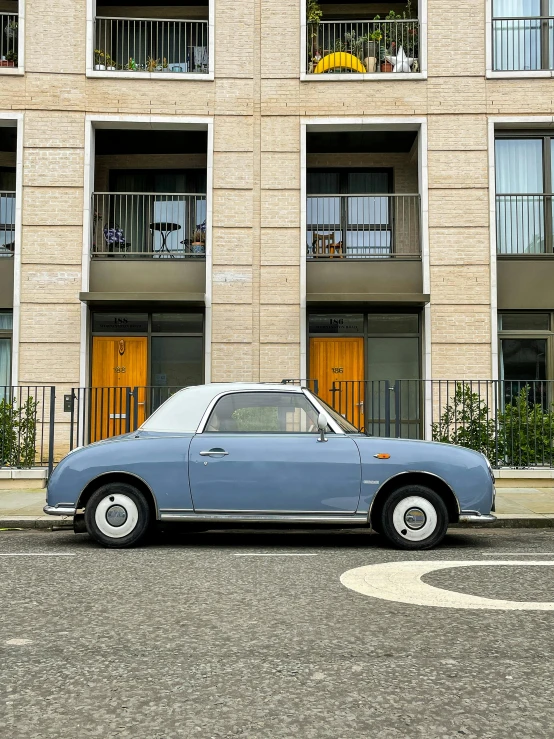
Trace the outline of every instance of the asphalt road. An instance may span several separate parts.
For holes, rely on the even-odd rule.
[[[347,738],[554,737],[554,611],[494,610],[414,605],[361,594],[342,585],[340,575],[354,568],[385,563],[456,561],[548,561],[553,567],[528,565],[455,567],[426,573],[421,582],[449,592],[528,603],[554,602],[554,534],[548,530],[451,531],[442,547],[430,552],[406,553],[388,549],[376,534],[334,532],[171,532],[142,549],[115,551],[100,548],[85,536],[66,532],[0,531],[0,736],[7,738],[80,737],[168,739],[175,737],[305,738]]]

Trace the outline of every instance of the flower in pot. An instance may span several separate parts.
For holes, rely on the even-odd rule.
[[[133,58],[129,58],[129,60],[127,64],[126,64],[124,68],[129,71],[138,71],[139,67]]]
[[[159,59],[153,59],[155,58],[149,56],[147,59],[146,64],[146,70],[151,73],[156,71],[161,68],[159,61]]]

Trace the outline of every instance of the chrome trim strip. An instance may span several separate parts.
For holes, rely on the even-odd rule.
[[[77,508],[70,507],[60,507],[45,505],[43,508],[43,512],[48,515],[63,516],[75,516]]]
[[[495,515],[489,514],[482,514],[478,512],[462,512],[459,517],[459,523],[494,523],[497,519]]]
[[[368,513],[368,522],[371,518],[371,513],[375,500],[380,491],[389,481],[406,474],[424,474],[438,479],[445,484],[452,493],[456,501],[459,513],[460,513],[460,506],[458,498],[451,486],[440,476],[424,470],[409,470],[401,472],[392,475],[381,484],[375,493],[372,499]],[[362,465],[363,467],[363,460]]]
[[[301,511],[293,510],[269,509],[265,510],[253,509],[194,509],[197,514],[214,514],[253,515],[291,515],[342,516],[349,516],[358,515],[355,510],[338,510],[334,511],[308,510]],[[162,513],[166,509],[162,509]]]
[[[367,525],[367,519],[365,515],[314,515],[306,514],[284,515],[262,514],[250,515],[242,513],[238,514],[228,514],[216,513],[210,514],[188,513],[169,513],[161,512],[161,520],[189,520],[217,523],[230,523],[234,522],[249,523],[309,523],[350,524]]]
[[[78,497],[76,509],[82,508],[79,504],[84,490],[93,482],[104,476],[112,474],[124,474],[135,478],[141,481],[148,489],[154,502],[156,515],[156,520],[160,519],[159,513],[160,513],[157,499],[152,490],[151,486],[141,477],[135,473],[124,470],[111,470],[104,472],[89,480],[80,492]]]

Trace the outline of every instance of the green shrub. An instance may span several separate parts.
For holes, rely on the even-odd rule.
[[[23,467],[30,467],[34,465],[36,450],[37,412],[38,403],[30,395],[23,404],[18,404],[16,397],[10,402],[4,398],[0,402],[0,466]]]
[[[495,422],[485,401],[478,393],[474,392],[469,384],[457,383],[453,398],[446,406],[437,423],[432,424],[432,439],[439,442],[455,444],[478,451],[493,459],[496,457]]]
[[[530,387],[526,386],[513,398],[511,403],[506,405],[503,412],[499,416],[499,461],[506,466],[525,467],[543,465],[553,465],[554,461],[553,441],[554,437],[554,405],[546,411],[541,404],[530,402],[529,395]]]

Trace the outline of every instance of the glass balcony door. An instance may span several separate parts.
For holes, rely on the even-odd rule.
[[[552,181],[553,168],[551,138],[546,136],[534,137],[509,137],[497,138],[495,145],[497,253],[501,254],[528,255],[552,253],[553,247]]]
[[[390,200],[386,193],[390,192],[392,176],[389,170],[333,171],[314,170],[308,171],[307,186],[308,195],[307,210],[307,243],[314,256],[331,255],[335,254],[352,258],[389,255],[392,249],[392,217]]]
[[[554,0],[493,0],[493,70],[498,71],[532,71],[553,68],[554,54]]]

